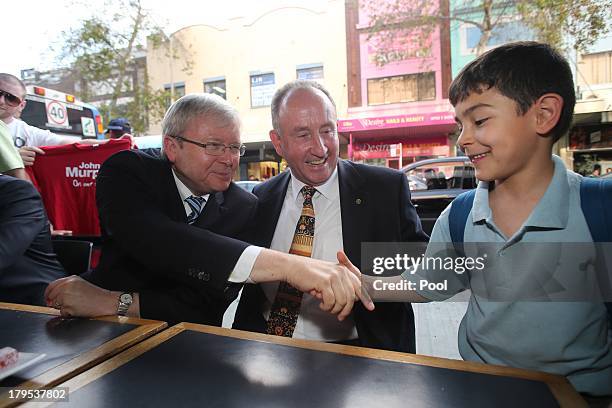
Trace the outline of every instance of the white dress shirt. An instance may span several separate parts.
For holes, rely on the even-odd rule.
[[[316,187],[317,191],[312,198],[315,217],[315,233],[311,257],[337,263],[336,251],[343,250],[342,225],[337,168],[330,178],[322,185]],[[338,321],[336,316],[324,311],[319,308],[320,300],[304,293],[293,338],[323,341],[337,341],[353,339],[358,337],[352,315],[342,322]],[[298,220],[301,214],[304,200],[301,193],[301,189],[305,184],[295,178],[291,177],[270,248],[276,250],[287,253],[289,252]],[[262,288],[268,300],[264,307],[264,318],[268,319],[271,306],[275,298],[279,283],[262,283]]]
[[[240,283],[248,281],[255,261],[262,248],[251,245],[245,249],[239,258],[233,270],[228,279],[228,281],[235,283]],[[193,211],[184,199],[194,195],[189,189],[177,176],[173,168],[172,171],[173,177],[187,216]],[[207,194],[202,197],[208,202],[211,194]],[[206,209],[206,205],[202,211],[202,212],[203,213]]]

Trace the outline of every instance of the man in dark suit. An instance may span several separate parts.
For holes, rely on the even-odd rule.
[[[314,212],[314,240],[312,244],[312,257],[333,260],[337,251],[344,251],[352,263],[361,267],[361,242],[423,241],[427,239],[411,201],[407,179],[402,173],[391,169],[358,164],[338,159],[339,140],[336,131],[336,111],[334,102],[328,92],[318,83],[309,81],[293,81],[277,91],[272,102],[272,120],[274,129],[269,134],[278,154],[284,157],[291,169],[256,187],[254,193],[259,199],[256,221],[258,235],[253,238],[255,243],[277,250],[289,251],[297,220],[301,220],[302,203],[306,201],[303,186],[316,187],[310,199]],[[350,344],[400,351],[415,352],[414,317],[410,303],[378,303],[373,313],[357,305],[348,319],[339,322],[320,312],[313,297],[305,294],[296,308],[297,318],[286,331],[272,326],[269,316],[276,315],[275,306],[284,295],[276,283],[245,287],[235,317],[233,328],[280,334],[291,337]]]
[[[0,175],[0,301],[25,304],[44,305],[43,293],[48,283],[66,275],[54,254],[51,241],[50,228],[41,197],[31,183],[5,175]]]
[[[242,282],[288,281],[305,291],[312,291],[321,298],[324,309],[338,314],[339,319],[348,314],[353,305],[356,293],[366,299],[361,292],[359,277],[340,264],[307,262],[301,258],[253,246],[238,239],[252,221],[256,203],[255,197],[237,187],[231,181],[245,147],[240,142],[240,123],[237,111],[222,98],[208,94],[192,94],[179,99],[168,111],[163,122],[163,153],[161,158],[144,152],[126,151],[113,156],[104,163],[97,179],[97,202],[103,234],[102,257],[98,268],[83,279],[72,277],[52,283],[46,293],[49,304],[58,307],[64,315],[91,316],[115,314],[137,316],[174,322],[188,321],[219,325],[225,308],[235,297]]]

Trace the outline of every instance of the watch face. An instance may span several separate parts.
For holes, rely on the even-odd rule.
[[[132,295],[128,293],[123,293],[120,297],[120,302],[130,304],[132,303]]]

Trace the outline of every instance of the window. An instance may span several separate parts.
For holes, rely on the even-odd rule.
[[[164,85],[164,89],[167,93],[166,98],[166,105],[169,107],[173,101],[175,101],[179,98],[185,95],[185,86],[184,82],[179,82],[172,85],[170,84],[166,84]],[[171,99],[171,88],[173,88],[173,99]]]
[[[298,66],[296,70],[296,75],[298,80],[322,80],[324,77],[323,64],[312,64],[306,65]]]
[[[421,73],[382,78],[368,79],[368,105],[375,105],[419,101],[435,99],[435,72],[428,72],[426,73]]]
[[[251,74],[250,78],[251,88],[251,107],[257,107],[270,106],[272,98],[275,91],[275,80],[274,73],[267,73],[263,74]]]
[[[207,93],[215,94],[222,97],[222,98],[227,99],[226,88],[226,83],[225,78],[212,78],[210,79],[204,80],[204,92]]]

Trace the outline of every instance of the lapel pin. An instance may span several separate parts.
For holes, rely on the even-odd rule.
[[[362,201],[361,198],[357,198],[355,201],[356,204],[359,205],[363,202]]]

